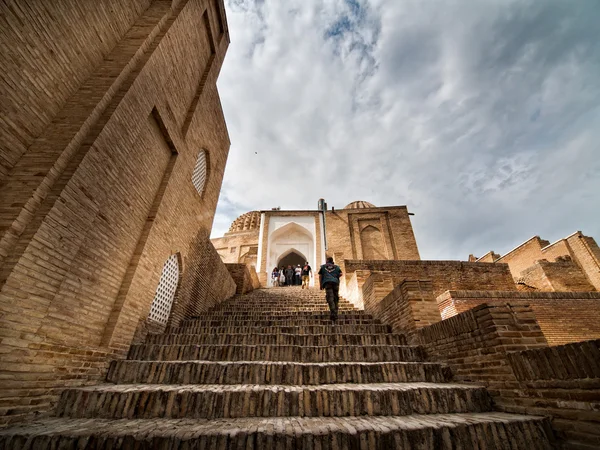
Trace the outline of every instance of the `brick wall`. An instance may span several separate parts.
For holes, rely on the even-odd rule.
[[[21,53],[14,61],[3,53],[0,66],[8,78],[17,73],[23,84],[14,84],[7,96],[14,102],[29,108],[10,108],[14,128],[2,126],[3,138],[15,152],[2,154],[2,174],[11,169],[3,181],[0,196],[0,379],[0,422],[15,421],[29,412],[48,410],[57,389],[69,383],[80,384],[98,381],[104,369],[104,357],[120,357],[126,352],[140,322],[146,320],[166,258],[177,252],[185,263],[189,259],[190,243],[199,231],[210,232],[229,148],[229,141],[215,83],[229,42],[228,32],[218,33],[212,3],[201,0],[161,0],[122,2],[61,2],[59,15],[52,5],[16,0],[7,9],[12,25],[1,30],[2,46]],[[208,156],[208,175],[204,192],[198,193],[190,181],[199,153],[204,150]],[[6,44],[16,32],[29,44]],[[24,73],[35,73],[41,83],[37,86]],[[17,133],[23,139],[15,144]]]
[[[551,415],[553,425],[559,438],[566,442],[564,448],[573,449],[600,448],[600,371],[600,340],[593,340],[577,343],[520,352],[508,353],[508,360],[519,383],[522,395],[513,397],[510,403],[505,404],[504,409],[513,412],[530,414]]]
[[[224,263],[236,263],[241,262],[240,258],[252,248],[257,250],[258,246],[259,229],[254,230],[244,231],[229,234],[229,233],[222,237],[211,239],[213,244],[221,256]]]
[[[345,281],[347,284],[356,270],[365,270],[373,272],[389,272],[393,278],[395,286],[406,280],[431,280],[433,291],[436,296],[449,289],[468,289],[517,290],[507,264],[476,263],[449,261],[370,261],[344,260]]]
[[[538,261],[543,260],[550,262],[560,262],[567,258],[575,262],[580,268],[588,281],[596,290],[600,290],[600,249],[594,239],[578,231],[565,238],[551,244],[537,236],[533,237],[501,257],[495,257],[492,251],[477,261],[492,261],[509,264],[510,270],[516,280],[526,276],[533,276],[528,270]],[[567,283],[568,280],[573,278],[572,273],[575,269],[565,266],[555,266],[547,270],[553,270],[553,276],[557,279],[557,283],[560,287],[553,290],[584,290],[578,283]],[[539,283],[546,288],[548,283],[540,278],[544,276],[538,269],[536,273],[540,275]],[[580,275],[576,274],[579,280]]]
[[[578,264],[572,261],[564,261],[550,262],[541,260],[536,262],[530,267],[522,271],[519,280],[529,286],[535,287],[541,291],[552,292],[552,291],[563,292],[587,292],[596,290],[584,273]]]
[[[240,263],[238,264],[226,264],[226,267],[235,283],[236,287],[235,294],[241,295],[250,292],[255,288],[255,284],[258,280],[255,270],[253,270],[245,264]],[[251,271],[254,272],[254,279],[251,273]]]
[[[394,332],[409,336],[419,329],[433,324],[439,322],[441,318],[434,295],[431,281],[427,280],[406,280],[396,287],[380,301],[374,315],[384,323],[391,325]]]
[[[593,286],[600,291],[600,248],[594,239],[588,236],[584,236],[581,232],[578,232],[566,239],[572,251],[572,257],[582,268]]]
[[[4,180],[10,170],[33,142],[44,130],[68,100],[114,48],[140,15],[151,4],[150,0],[134,0],[119,4],[116,0],[101,0],[85,3],[74,0],[67,0],[63,2],[30,2],[22,1],[8,2],[2,6],[3,25],[0,30],[0,41],[6,43],[0,66],[0,78],[8,83],[11,89],[4,89],[0,106],[0,183]],[[44,26],[31,27],[37,21],[43,22]]]
[[[206,231],[200,230],[190,245],[188,256],[184,263],[186,269],[183,274],[180,287],[174,301],[168,323],[169,327],[177,327],[184,318],[195,317],[234,295],[236,291],[236,284],[229,271],[227,265],[222,262],[216,250],[213,246]]]
[[[328,254],[343,253],[347,258],[358,259],[366,259],[363,250],[367,250],[369,258],[378,255],[388,259],[413,260],[420,259],[416,242],[407,209],[404,205],[396,207],[389,207],[345,210],[341,209],[329,210],[326,214],[326,221]],[[364,244],[362,238],[366,239]]]
[[[437,297],[438,307],[443,318],[446,319],[476,307],[482,304],[503,304],[514,301],[525,302],[531,306],[541,329],[550,345],[557,345],[591,339],[600,338],[600,321],[596,319],[600,316],[600,292],[533,292],[471,291],[449,291]]]
[[[573,449],[597,448],[600,443],[600,415],[597,405],[600,398],[600,350],[598,341],[585,342],[558,347],[547,347],[546,342],[532,309],[522,302],[512,302],[499,305],[480,305],[468,311],[417,331],[409,338],[411,343],[423,345],[430,359],[447,363],[458,381],[482,383],[487,386],[494,399],[495,407],[501,411],[552,416],[552,427],[563,440],[564,448]]]

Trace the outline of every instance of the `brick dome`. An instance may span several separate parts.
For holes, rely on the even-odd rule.
[[[344,207],[343,209],[356,209],[371,208],[375,208],[376,206],[368,202],[364,201],[354,201]]]
[[[252,211],[241,215],[236,219],[232,223],[229,229],[229,233],[254,230],[260,228],[261,213],[258,211]]]

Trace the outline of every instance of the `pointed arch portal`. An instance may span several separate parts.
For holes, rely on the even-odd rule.
[[[316,238],[315,240],[316,229],[314,218],[280,217],[274,218],[278,222],[273,224],[273,231],[269,233],[267,252],[267,272],[270,273],[274,266],[281,267],[303,265],[307,260],[314,271],[316,264]],[[314,285],[314,277],[311,281],[311,285]]]

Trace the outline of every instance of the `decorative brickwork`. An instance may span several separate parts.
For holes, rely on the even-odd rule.
[[[596,319],[600,316],[600,292],[533,292],[471,291],[449,291],[444,293],[437,298],[438,306],[441,314],[444,319],[454,316],[484,303],[493,304],[502,304],[515,301],[528,303],[534,312],[540,327],[550,345],[557,345],[591,339],[600,339],[600,321]]]

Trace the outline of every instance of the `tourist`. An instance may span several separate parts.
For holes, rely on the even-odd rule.
[[[302,289],[307,289],[309,288],[310,278],[312,270],[308,262],[304,262],[306,263],[302,269]]]
[[[279,286],[285,286],[286,276],[285,278],[284,269],[282,266],[279,271]]]
[[[286,282],[286,286],[292,286],[294,281],[294,270],[291,265],[288,265],[285,271]]]
[[[271,275],[272,282],[272,286],[276,287],[279,286],[279,269],[276,267],[275,267],[272,272],[272,277]]]
[[[321,290],[326,289],[326,298],[330,311],[330,317],[333,323],[337,322],[339,297],[339,280],[342,274],[342,272],[339,266],[335,265],[332,257],[327,257],[327,261],[326,264],[322,265],[319,271],[320,285]]]
[[[300,284],[301,286],[301,279],[302,269],[300,264],[299,263],[295,269],[295,282],[294,284],[299,286]]]

